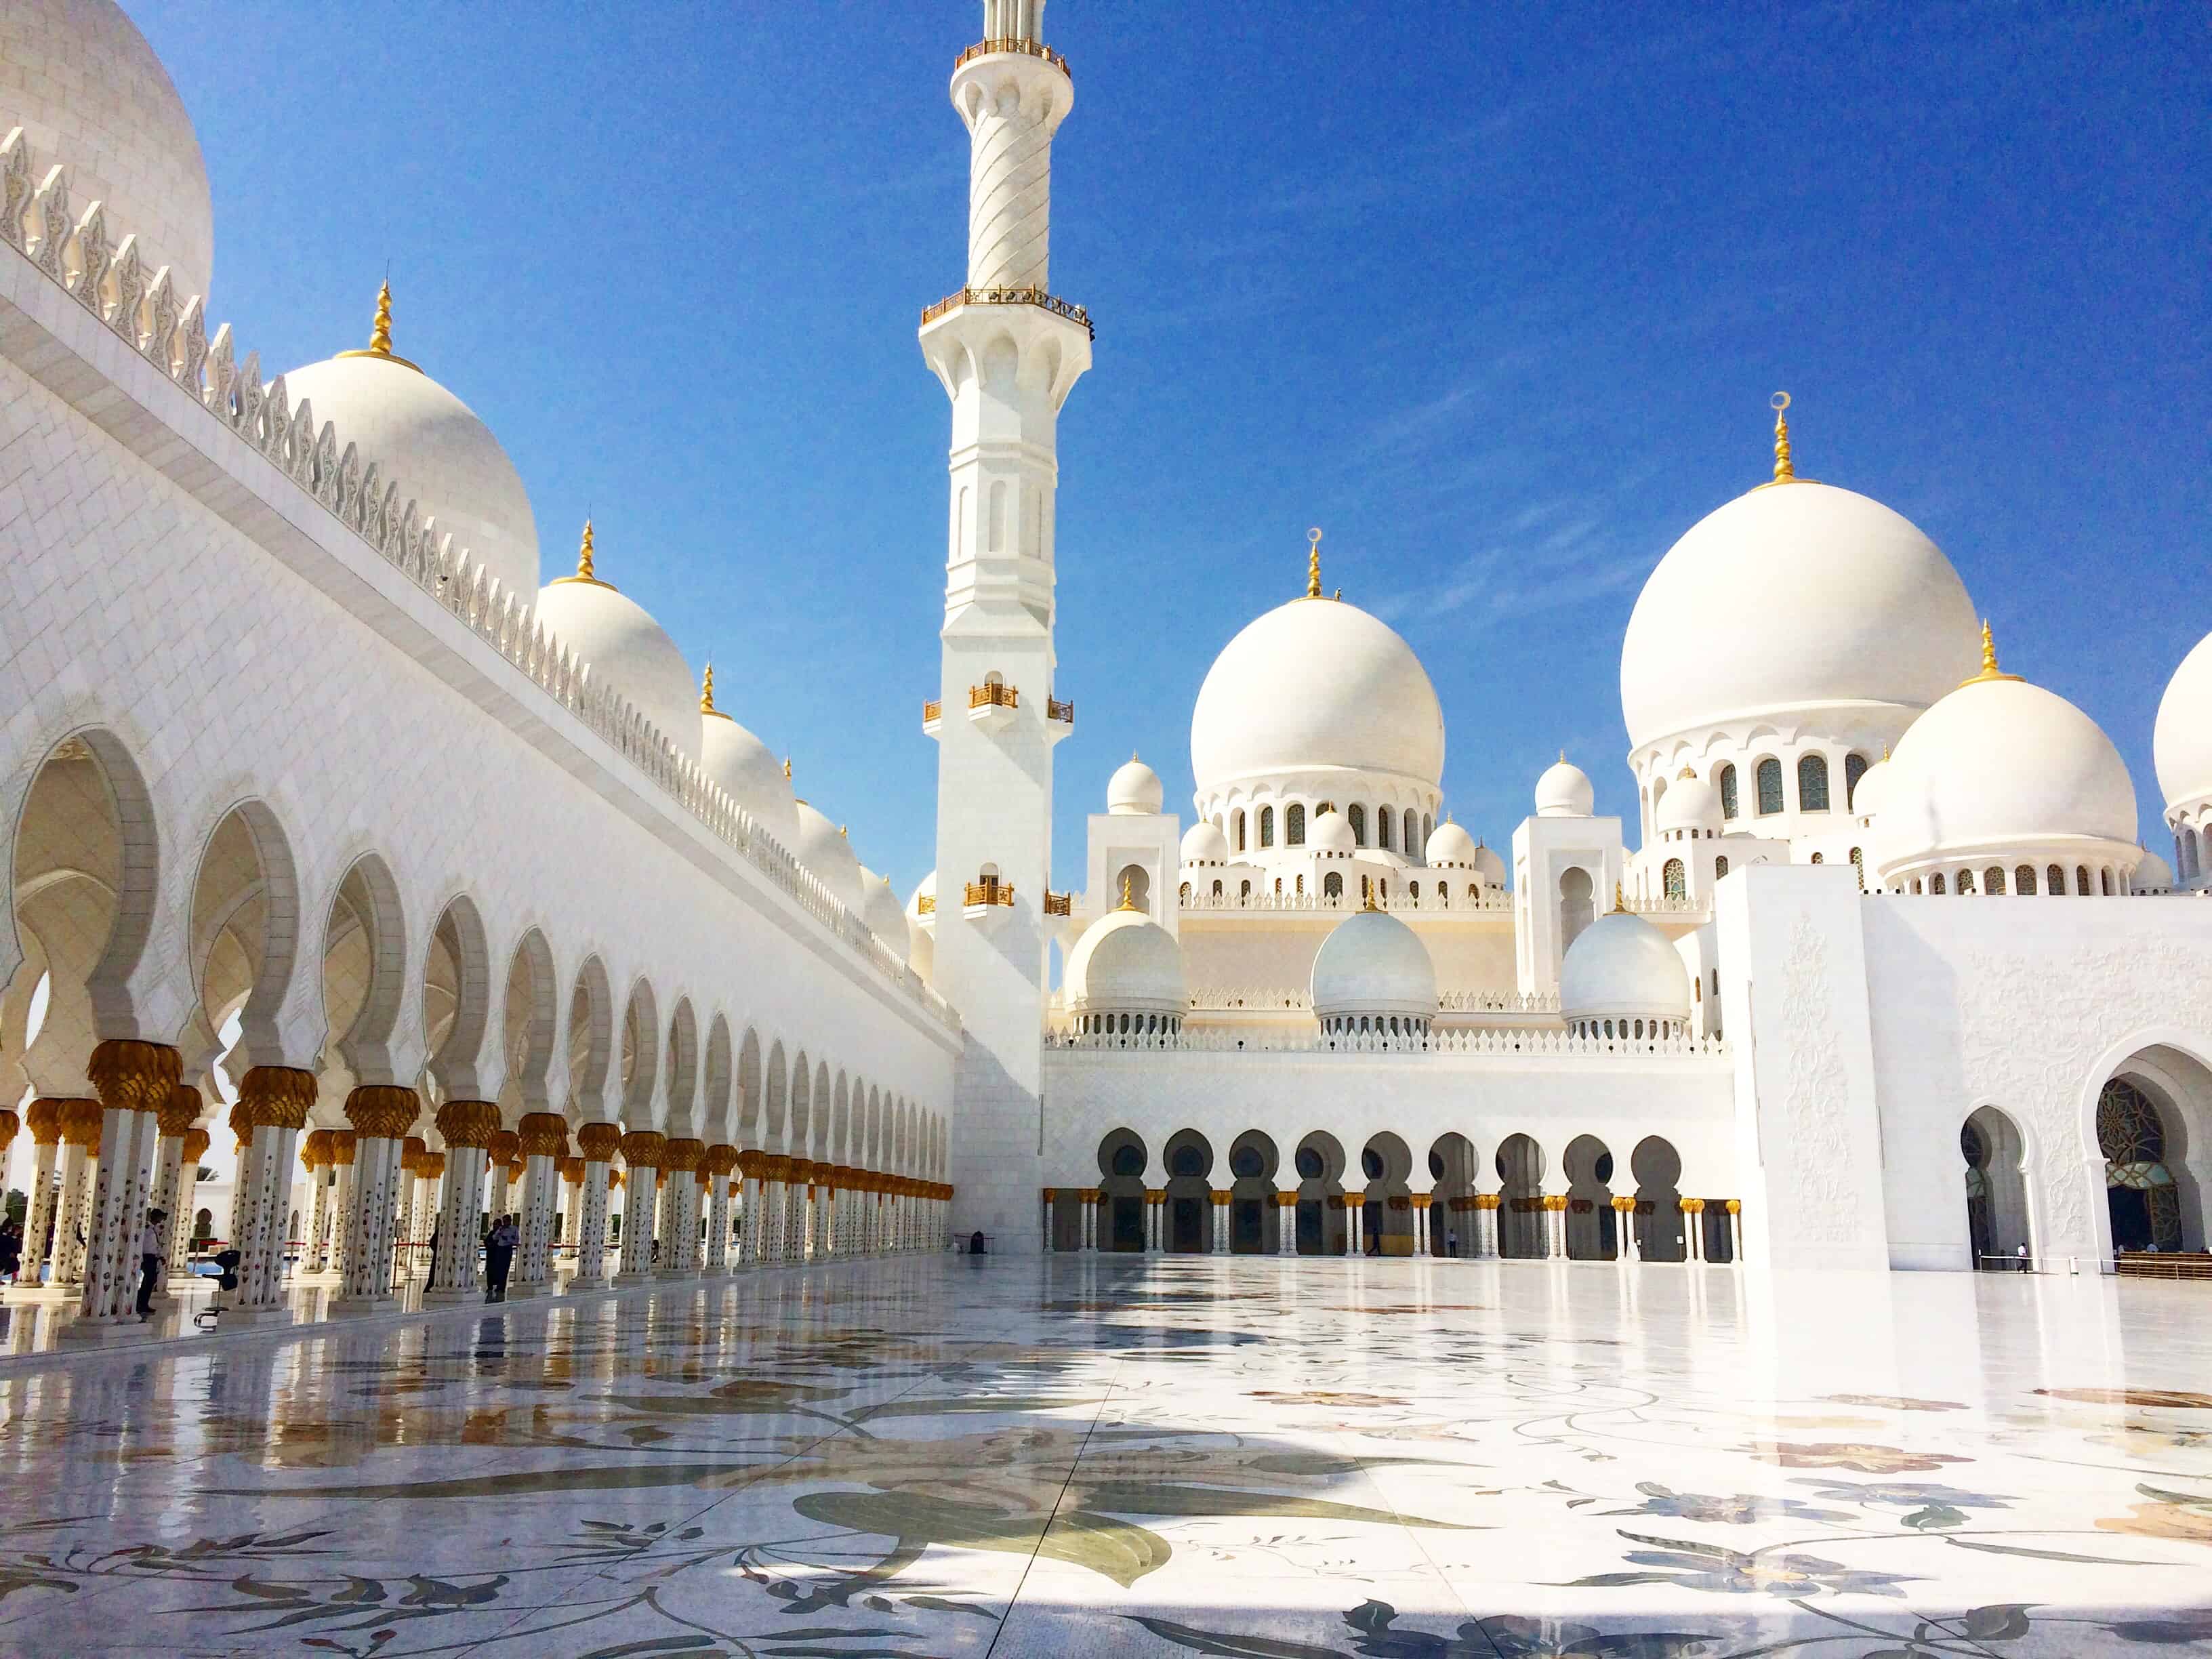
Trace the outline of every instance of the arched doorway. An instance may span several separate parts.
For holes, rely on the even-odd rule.
[[[1577,866],[1571,866],[1562,875],[1559,883],[1560,945],[1562,954],[1594,918],[1594,884],[1589,872]]]
[[[1565,1222],[1567,1255],[1573,1260],[1612,1261],[1618,1255],[1617,1218],[1612,1206],[1610,1182],[1614,1164],[1608,1148],[1595,1137],[1584,1134],[1570,1142],[1563,1154],[1563,1169],[1570,1183]]]
[[[1409,1255],[1413,1253],[1413,1236],[1410,1188],[1411,1153],[1402,1138],[1385,1131],[1372,1137],[1361,1152],[1361,1168],[1365,1184],[1361,1229],[1364,1252],[1370,1255]]]
[[[1637,1182],[1636,1225],[1638,1258],[1646,1261],[1680,1262],[1687,1259],[1685,1219],[1680,1212],[1679,1182],[1681,1166],[1679,1154],[1667,1139],[1654,1136],[1641,1140],[1632,1153],[1632,1173]]]
[[[1230,1226],[1230,1249],[1236,1254],[1274,1254],[1279,1249],[1282,1217],[1276,1199],[1275,1176],[1279,1158],[1274,1141],[1262,1132],[1250,1129],[1237,1138],[1231,1150],[1228,1164],[1232,1180]]]
[[[1430,1217],[1431,1254],[1449,1256],[1467,1256],[1474,1253],[1471,1218],[1477,1155],[1470,1139],[1456,1132],[1444,1134],[1435,1142],[1427,1156],[1431,1183]]]
[[[1146,1170],[1149,1161],[1144,1143],[1133,1132],[1121,1127],[1102,1138],[1098,1152],[1102,1215],[1098,1231],[1098,1250],[1141,1254],[1146,1249]]]
[[[2106,1083],[2099,1097],[2096,1124],[2099,1145],[2106,1164],[2106,1195],[2114,1251],[2179,1252],[2185,1249],[2182,1199],[2169,1158],[2170,1138],[2166,1115],[2148,1091],[2127,1079],[2116,1078]]]
[[[1499,1208],[1497,1212],[1499,1256],[1508,1259],[1537,1259],[1548,1255],[1540,1185],[1544,1165],[1540,1147],[1528,1135],[1517,1133],[1501,1143],[1494,1162],[1501,1184]]]
[[[1299,1179],[1295,1224],[1297,1252],[1302,1255],[1340,1255],[1346,1252],[1347,1237],[1341,1180],[1346,1158],[1340,1143],[1325,1132],[1314,1132],[1300,1142],[1292,1163]]]
[[[1212,1149],[1205,1137],[1194,1129],[1184,1128],[1170,1138],[1162,1158],[1169,1177],[1165,1185],[1165,1249],[1174,1253],[1208,1253],[1212,1250],[1213,1205],[1209,1178],[1213,1161]]]
[[[2031,1249],[2025,1185],[2021,1173],[2024,1148],[2020,1133],[2008,1115],[1992,1107],[1982,1107],[1969,1115],[1960,1126],[1960,1152],[1966,1165],[1968,1232],[1973,1267],[1978,1270],[2011,1269],[2018,1265],[2022,1247]]]

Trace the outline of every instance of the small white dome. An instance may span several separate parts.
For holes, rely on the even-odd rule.
[[[1718,832],[1723,822],[1721,804],[1717,792],[1710,782],[1686,770],[1666,789],[1655,814],[1656,827],[1662,835],[1693,830]]]
[[[1237,783],[1315,769],[1340,769],[1394,775],[1433,789],[1442,775],[1445,738],[1440,707],[1427,673],[1407,642],[1388,625],[1355,605],[1337,600],[1304,598],[1265,613],[1234,636],[1211,666],[1194,707],[1191,745],[1197,790],[1205,798]]]
[[[2169,811],[2212,797],[2212,635],[2206,636],[2184,658],[2161,696],[2154,729],[2154,763],[2163,800]]]
[[[1680,955],[1660,930],[1637,915],[1617,910],[1594,919],[1574,940],[1562,962],[1559,995],[1562,1018],[1569,1023],[1589,1018],[1639,1018],[1671,1022],[1687,1021],[1691,1005],[1691,987]]]
[[[167,264],[178,301],[209,296],[214,231],[209,179],[191,121],[153,48],[112,0],[10,0],[0,8],[0,133],[20,123],[32,151],[33,186],[56,162],[65,166],[73,223],[95,201],[102,202],[108,239],[114,245],[134,234],[149,282]]]
[[[800,864],[821,880],[851,910],[865,918],[865,897],[861,879],[861,867],[844,833],[805,799],[795,802],[798,828],[795,845],[790,849]]]
[[[1540,776],[1534,790],[1534,805],[1538,817],[1589,817],[1594,811],[1594,789],[1586,774],[1563,757]]]
[[[938,873],[933,869],[910,894],[906,908],[907,915],[926,926],[933,922],[934,906],[938,890]],[[926,913],[921,902],[926,898],[930,902],[930,909]]]
[[[1881,792],[1887,785],[1889,761],[1886,757],[1869,767],[1850,793],[1851,812],[1858,817],[1870,818],[1880,811]]]
[[[1209,821],[1200,820],[1187,831],[1182,839],[1180,858],[1183,864],[1220,864],[1228,861],[1230,851],[1226,837],[1218,827]]]
[[[1432,1018],[1437,1012],[1437,976],[1431,958],[1418,935],[1400,918],[1379,910],[1362,910],[1348,916],[1330,933],[1316,954],[1311,976],[1311,999],[1316,1017],[1324,1019],[1344,1014],[1396,1014]]]
[[[1347,822],[1340,812],[1332,811],[1317,814],[1312,821],[1309,834],[1310,846],[1317,852],[1349,854],[1357,850],[1355,839]]]
[[[860,872],[863,896],[861,916],[866,927],[882,942],[904,959],[908,951],[908,933],[905,913],[887,878],[863,866]]]
[[[1474,863],[1483,877],[1484,885],[1501,889],[1505,885],[1506,866],[1503,858],[1493,849],[1488,848],[1486,845],[1478,842]]]
[[[1117,769],[1109,781],[1107,795],[1109,813],[1119,815],[1158,814],[1164,804],[1164,787],[1158,774],[1133,754],[1130,761]]]
[[[1717,508],[1681,536],[1646,580],[1627,627],[1621,653],[1621,701],[1632,749],[1727,721],[1856,703],[1917,709],[1931,705],[1975,669],[1976,613],[1951,562],[1922,532],[1889,507],[1857,493],[1807,480],[1756,489]]]
[[[797,837],[796,805],[791,785],[776,757],[757,737],[722,711],[708,708],[701,712],[701,762],[702,769],[787,852],[793,849]],[[711,666],[708,690],[702,700],[711,701]]]
[[[1471,866],[1474,864],[1478,849],[1474,837],[1462,826],[1449,819],[1436,828],[1427,841],[1424,856],[1428,866],[1455,867]]]
[[[538,593],[537,616],[559,643],[589,666],[593,684],[611,686],[629,701],[678,749],[696,759],[700,756],[702,732],[693,677],[679,649],[652,616],[611,585],[589,574],[592,558],[591,527],[587,525],[579,574],[550,583]]]
[[[2171,866],[2158,854],[2143,848],[2130,881],[2130,890],[2138,894],[2167,893],[2173,890],[2174,879]]]
[[[2121,756],[2095,722],[2064,698],[2013,677],[1991,675],[1970,680],[1919,716],[1896,746],[1881,787],[1882,860],[1888,866],[2019,846],[2043,847],[2081,838],[2122,843],[2132,853],[2136,841],[2136,807],[2132,785]]]
[[[1071,1011],[1164,1012],[1181,1016],[1188,1006],[1181,951],[1176,938],[1142,911],[1126,908],[1109,912],[1087,927],[1068,957],[1062,981],[1063,997]]]
[[[373,462],[378,469],[379,492],[396,483],[400,501],[415,501],[418,520],[434,515],[438,528],[509,592],[526,603],[540,584],[539,544],[529,496],[513,463],[486,423],[457,396],[419,368],[398,357],[372,350],[347,353],[293,370],[284,377],[289,404],[311,403],[314,429],[331,424],[340,455],[352,444],[364,475]]]

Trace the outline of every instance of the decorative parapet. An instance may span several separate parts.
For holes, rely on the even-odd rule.
[[[1357,891],[1336,897],[1310,893],[1256,891],[1246,896],[1230,890],[1217,896],[1206,890],[1203,880],[1194,878],[1188,884],[1192,890],[1179,896],[1180,910],[1211,914],[1355,911],[1366,907]],[[1417,901],[1395,884],[1402,877],[1427,884],[1423,866],[1404,866],[1388,896],[1376,899],[1376,908],[1392,914],[1446,916],[1456,914],[1510,914],[1513,908],[1512,894],[1502,889],[1484,889],[1477,898],[1439,896],[1431,887]],[[1241,878],[1220,877],[1225,887]]]
[[[1025,305],[1037,307],[1084,327],[1088,337],[1095,341],[1095,327],[1085,307],[1053,295],[1042,288],[963,288],[922,310],[920,325],[924,327],[953,311],[969,305]]]
[[[955,70],[977,58],[995,53],[1018,53],[1040,58],[1057,69],[1072,81],[1072,73],[1066,58],[1041,42],[1014,37],[986,39],[963,51],[955,60]]]
[[[1560,1007],[1557,992],[1528,993],[1462,990],[1441,992],[1439,998],[1440,1012],[1556,1014]]]
[[[964,902],[969,907],[998,906],[1011,907],[1014,904],[1014,886],[994,877],[988,877],[981,881],[966,883]]]
[[[937,722],[941,719],[942,708],[942,700],[934,699],[926,701],[923,705],[922,720],[925,726]]]
[[[1709,902],[1701,898],[1657,896],[1629,896],[1624,899],[1624,907],[1629,913],[1644,915],[1702,915],[1710,908]]]
[[[460,621],[543,691],[592,731],[710,832],[951,1030],[960,1030],[958,1013],[875,940],[857,916],[629,702],[548,631],[534,613],[534,596],[508,592],[372,459],[314,416],[309,400],[291,406],[283,376],[264,386],[257,352],[237,363],[228,324],[207,336],[203,298],[176,294],[168,266],[147,274],[132,234],[115,242],[97,201],[73,221],[66,167],[52,165],[34,185],[31,150],[20,125],[0,139],[0,236],[194,401]]]
[[[1188,1005],[1193,1012],[1251,1011],[1257,1012],[1310,1012],[1313,1005],[1309,988],[1200,988],[1189,994]],[[1480,990],[1454,990],[1439,994],[1439,1013],[1495,1013],[1556,1017],[1559,1006],[1556,993],[1524,994]]]
[[[969,687],[969,709],[973,710],[994,707],[1012,709],[1018,707],[1018,689],[999,682],[994,681]]]
[[[1073,893],[1067,892],[1055,893],[1048,890],[1043,896],[1043,912],[1046,915],[1066,917],[1072,915]]]
[[[937,907],[936,896],[933,894],[926,894],[919,896],[915,902],[917,914],[924,915],[933,915]]]
[[[1411,1055],[1423,1054],[1523,1059],[1565,1058],[1706,1060],[1725,1060],[1730,1052],[1723,1039],[1682,1036],[1637,1040],[1580,1037],[1564,1031],[1510,1028],[1431,1029],[1425,1038],[1366,1035],[1326,1036],[1317,1031],[1276,1032],[1250,1029],[1193,1029],[1188,1026],[1178,1031],[1138,1035],[1090,1036],[1048,1030],[1042,1040],[1047,1048],[1073,1050],[1145,1049],[1186,1053],[1235,1054]]]
[[[1075,717],[1074,705],[1072,701],[1055,700],[1048,696],[1046,708],[1046,717],[1048,720],[1073,726]]]

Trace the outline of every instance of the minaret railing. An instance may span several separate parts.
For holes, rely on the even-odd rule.
[[[977,58],[995,53],[1018,53],[1043,60],[1072,79],[1072,71],[1066,58],[1042,42],[1016,38],[999,38],[982,40],[963,51],[955,60],[955,70]]]

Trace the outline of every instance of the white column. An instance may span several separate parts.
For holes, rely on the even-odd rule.
[[[562,1249],[573,1254],[579,1243],[582,1201],[582,1182],[580,1177],[572,1177],[564,1172],[562,1176]],[[580,1169],[582,1160],[577,1159]]]
[[[66,1103],[43,1097],[33,1103],[27,1115],[35,1139],[34,1164],[29,1188],[21,1279],[34,1285],[41,1282],[44,1257],[53,1238],[59,1188],[57,1166],[59,1156],[60,1108]]]
[[[86,1240],[77,1321],[64,1328],[65,1335],[96,1338],[125,1321],[136,1322],[135,1298],[141,1274],[138,1243],[148,1200],[149,1165],[158,1136],[160,1110],[167,1106],[178,1077],[179,1055],[173,1048],[132,1040],[110,1040],[97,1045],[87,1070],[100,1096],[99,1156],[92,1174],[82,1224]]]
[[[518,1145],[524,1159],[519,1241],[510,1274],[508,1297],[526,1298],[544,1294],[552,1287],[554,1202],[559,1178],[556,1160],[566,1148],[566,1121],[553,1112],[524,1115],[518,1127]]]
[[[707,1231],[704,1263],[705,1271],[711,1273],[726,1273],[732,1265],[729,1253],[731,1168],[717,1166],[711,1169],[707,1206]]]
[[[432,1281],[425,1294],[425,1302],[456,1302],[480,1296],[483,1289],[477,1261],[490,1140],[500,1130],[500,1114],[494,1102],[448,1100],[437,1112],[436,1123],[447,1145],[446,1167],[439,1192],[436,1231],[439,1243]]]
[[[169,1246],[164,1280],[189,1273],[189,1259],[196,1206],[198,1166],[211,1141],[207,1130],[195,1127],[181,1139],[177,1188],[169,1212]],[[29,1245],[26,1240],[26,1260],[27,1265]]]
[[[1279,1230],[1278,1250],[1280,1255],[1291,1256],[1297,1255],[1297,1209],[1295,1191],[1278,1195],[1276,1200]],[[1285,1204],[1284,1198],[1291,1200]]]
[[[653,1131],[633,1131],[623,1135],[621,1145],[626,1165],[620,1256],[616,1282],[620,1285],[642,1282],[651,1272],[659,1163],[665,1143],[665,1137]]]
[[[336,1177],[331,1194],[330,1229],[328,1240],[327,1270],[343,1284],[345,1273],[346,1217],[350,1213],[358,1152],[358,1138],[356,1131],[349,1129],[333,1132],[332,1152]]]
[[[326,1152],[326,1142],[319,1144],[313,1149],[318,1155],[318,1162],[302,1164],[308,1188],[303,1225],[303,1244],[298,1266],[301,1273],[320,1272],[325,1253],[324,1237],[331,1182],[328,1173],[331,1166],[320,1158]]]
[[[300,1133],[317,1095],[317,1079],[313,1073],[296,1068],[260,1065],[248,1071],[241,1080],[238,1113],[251,1127],[246,1156],[239,1180],[242,1190],[240,1287],[226,1319],[275,1322],[289,1318],[283,1270],[292,1183]]]
[[[602,1289],[607,1285],[605,1274],[610,1181],[609,1162],[619,1145],[620,1133],[612,1124],[588,1123],[578,1130],[576,1142],[585,1163],[575,1210],[577,1217],[577,1271],[567,1287],[572,1291]]]
[[[97,1140],[104,1116],[96,1100],[66,1101],[52,1239],[52,1275],[49,1282],[74,1298],[82,1294],[86,1256],[85,1226]]]
[[[178,1217],[179,1193],[184,1173],[185,1139],[194,1127],[199,1103],[198,1091],[180,1085],[174,1092],[189,1097],[164,1106],[159,1114],[152,1174],[147,1205],[148,1213],[158,1209],[169,1218],[162,1231],[162,1259],[155,1285],[157,1294],[165,1288],[175,1246],[175,1224]]]

